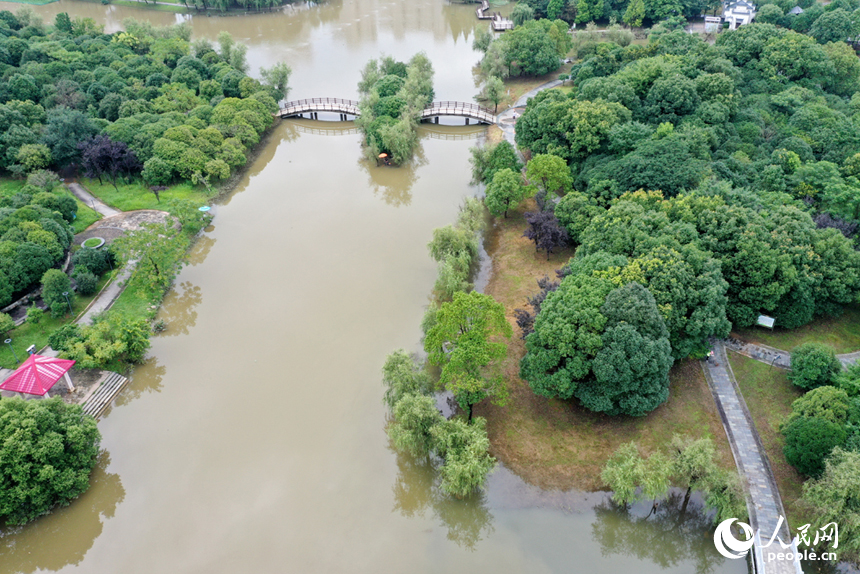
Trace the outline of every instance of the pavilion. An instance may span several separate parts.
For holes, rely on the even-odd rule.
[[[26,359],[23,364],[19,367],[0,385],[0,389],[20,393],[42,396],[50,398],[49,391],[61,378],[65,378],[66,383],[70,391],[74,391],[75,388],[69,376],[68,372],[77,361],[56,358],[33,354]]]

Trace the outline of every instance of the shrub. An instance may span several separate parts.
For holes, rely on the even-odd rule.
[[[0,516],[9,524],[24,524],[49,511],[56,505],[64,506],[89,488],[89,476],[96,462],[101,437],[93,417],[83,416],[81,405],[68,405],[58,398],[36,401],[26,401],[15,398],[0,401],[0,467]]]
[[[51,315],[52,319],[59,319],[65,316],[68,312],[68,304],[64,301],[56,301],[50,305]]]
[[[798,417],[785,427],[783,431],[785,438],[784,453],[788,462],[804,475],[815,477],[820,476],[824,469],[824,461],[834,448],[843,444],[846,438],[846,430],[841,426],[822,418],[816,417]]]
[[[87,248],[82,248],[75,253],[72,260],[75,267],[86,267],[92,273],[98,277],[108,270],[112,255],[110,251],[106,249],[99,250]]]
[[[788,375],[789,380],[798,387],[805,389],[810,389],[821,386],[833,384],[842,367],[832,348],[818,343],[805,343],[792,350],[791,361],[791,371]]]
[[[15,327],[15,322],[9,315],[4,313],[0,313],[0,336],[4,336]]]
[[[82,268],[76,269],[75,278],[78,293],[82,295],[87,296],[94,294],[96,292],[98,284],[98,278],[85,267],[80,267]]]
[[[27,313],[27,322],[34,324],[39,324],[42,319],[44,315],[44,310],[34,305],[29,307]]]
[[[62,326],[49,335],[48,339],[48,343],[54,350],[61,351],[65,350],[69,345],[72,342],[80,337],[80,327],[75,324],[67,324]]]

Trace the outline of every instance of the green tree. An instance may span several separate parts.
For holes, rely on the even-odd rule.
[[[52,160],[51,153],[48,147],[43,144],[25,144],[19,148],[16,158],[18,162],[22,165],[25,171],[29,173],[33,171],[47,168],[50,164]]]
[[[525,2],[518,2],[512,11],[510,17],[516,26],[521,26],[526,22],[535,19],[535,10]]]
[[[791,370],[788,374],[789,381],[803,389],[812,389],[816,387],[833,384],[841,369],[841,364],[832,348],[826,345],[818,343],[805,343],[794,348],[791,353]]]
[[[431,429],[437,454],[445,459],[440,471],[442,480],[440,485],[443,491],[459,498],[466,496],[483,485],[487,476],[495,467],[496,460],[488,453],[489,445],[486,429],[486,420],[477,416],[470,425],[459,419],[443,421]]]
[[[158,293],[167,288],[182,265],[181,259],[187,248],[188,240],[183,234],[178,233],[172,225],[165,223],[161,224],[144,224],[141,229],[127,233],[114,242],[113,246],[118,255],[127,262],[137,261],[133,275],[145,288]]]
[[[507,356],[507,345],[498,338],[510,339],[512,332],[511,325],[506,321],[504,307],[489,296],[475,292],[467,293],[459,292],[454,294],[453,300],[442,304],[437,312],[435,325],[430,328],[423,343],[430,363],[441,368],[439,386],[453,393],[461,408],[468,411],[470,421],[472,417],[472,406],[487,397],[492,397],[496,404],[503,404],[508,396],[503,377],[489,371]]]
[[[669,395],[669,382],[668,373],[673,363],[667,330],[653,297],[643,286],[637,283],[631,283],[609,293],[600,311],[607,319],[606,328],[602,336],[602,347],[595,354],[592,366],[594,377],[584,378],[577,387],[575,395],[589,410],[615,415],[643,416],[665,402]]]
[[[59,269],[48,269],[41,278],[42,292],[42,298],[49,307],[56,303],[67,304],[66,298],[63,294],[65,291],[71,299],[71,285],[69,277]]]
[[[497,217],[501,213],[506,219],[508,209],[517,207],[520,202],[527,196],[528,191],[527,187],[523,185],[521,175],[512,171],[508,167],[496,172],[492,180],[486,189],[486,197],[485,202],[490,213]]]
[[[15,328],[15,321],[9,315],[4,313],[0,313],[0,336],[5,337],[11,330]]]
[[[559,195],[563,195],[570,191],[572,184],[570,170],[566,162],[560,157],[550,154],[537,154],[526,164],[526,179],[539,190],[545,194],[553,193]]]
[[[839,529],[839,544],[836,548],[831,542],[822,542],[828,552],[836,552],[838,560],[857,561],[860,556],[860,499],[857,495],[857,486],[860,482],[860,452],[843,450],[837,447],[825,462],[825,468],[821,477],[815,480],[809,480],[803,484],[802,503],[811,509],[810,516],[812,520],[811,532],[835,522]]]
[[[612,492],[612,499],[618,504],[625,505],[640,500],[640,494],[636,491],[641,487],[641,498],[655,500],[663,498],[668,492],[671,467],[668,460],[662,453],[656,452],[646,458],[642,457],[635,442],[622,444],[610,457],[601,472],[601,478],[609,487]]]
[[[289,81],[292,71],[290,67],[285,62],[278,62],[270,68],[260,68],[260,74],[265,85],[271,88],[277,101],[285,100],[289,92]]]
[[[388,434],[395,448],[402,452],[406,452],[416,457],[427,457],[433,449],[434,439],[432,431],[436,426],[443,423],[444,419],[436,407],[434,399],[429,396],[417,394],[405,394],[395,405],[393,410],[394,420],[388,427]]]
[[[146,319],[126,319],[115,313],[110,313],[91,324],[82,327],[77,336],[73,336],[63,343],[62,357],[75,360],[83,368],[106,368],[116,361],[134,364],[142,362],[150,345],[149,338],[151,329]]]
[[[505,95],[505,88],[503,80],[497,76],[490,76],[485,81],[481,95],[481,99],[489,102],[494,105],[494,113],[497,111],[498,105]]]
[[[625,24],[632,27],[637,27],[641,26],[645,15],[645,5],[644,0],[631,0],[628,4],[622,19]]]
[[[557,290],[548,294],[534,323],[534,332],[526,337],[526,353],[520,364],[520,376],[527,381],[535,393],[542,396],[569,399],[573,396],[581,382],[591,376],[591,368],[594,357],[603,345],[602,335],[607,320],[600,310],[608,293],[612,290],[612,284],[607,280],[576,273],[565,277]]]
[[[786,427],[798,418],[807,417],[814,417],[824,419],[843,427],[847,421],[850,408],[850,400],[845,390],[831,386],[823,386],[812,389],[792,403],[792,411],[781,426]]]
[[[87,140],[95,134],[97,130],[90,119],[80,111],[63,107],[59,107],[48,110],[46,126],[41,141],[50,148],[53,161],[59,165],[64,166],[76,160],[79,156],[78,143]]]
[[[591,220],[600,214],[602,210],[594,201],[582,193],[574,192],[570,192],[565,195],[555,207],[554,212],[559,222],[567,231],[570,239],[573,244],[579,244],[581,234],[591,222]]]
[[[66,506],[89,487],[89,476],[96,462],[101,437],[93,418],[82,414],[82,406],[65,404],[60,398],[28,402],[14,397],[0,401],[0,483],[4,484],[0,492],[0,517],[9,525],[24,524],[48,512],[56,506]]]
[[[386,388],[383,401],[392,412],[396,404],[407,395],[428,395],[432,392],[429,376],[404,350],[399,349],[388,356],[383,367],[383,382]]]
[[[798,417],[783,428],[783,434],[785,438],[784,453],[787,461],[795,467],[800,473],[815,478],[821,475],[825,467],[824,462],[834,448],[843,445],[847,436],[845,428],[826,419],[815,417]]]

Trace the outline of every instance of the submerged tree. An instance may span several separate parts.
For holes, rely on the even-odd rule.
[[[507,355],[507,345],[498,338],[511,338],[512,330],[505,317],[504,307],[490,296],[475,292],[467,293],[459,292],[454,294],[452,301],[441,305],[436,315],[436,322],[428,331],[424,344],[430,364],[441,367],[439,386],[452,392],[459,405],[468,412],[468,419],[472,420],[472,406],[487,397],[492,397],[496,404],[503,404],[508,396],[504,380],[501,376],[488,371]]]

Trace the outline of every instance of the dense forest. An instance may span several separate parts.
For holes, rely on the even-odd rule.
[[[75,218],[76,203],[45,170],[78,169],[88,176],[113,183],[141,177],[150,186],[163,186],[183,180],[206,184],[227,178],[246,162],[246,153],[272,123],[278,100],[286,96],[290,69],[282,63],[262,72],[264,83],[246,76],[245,47],[222,32],[216,46],[203,38],[190,42],[191,28],[186,24],[162,28],[131,20],[124,22],[125,31],[107,35],[91,20],[58,15],[53,25],[47,25],[28,8],[16,13],[0,11],[0,169],[11,177],[29,177],[28,183],[17,195],[0,198],[0,308],[15,298],[63,258],[72,238],[69,223]]]
[[[774,316],[778,327],[797,328],[820,316],[839,313],[843,305],[856,302],[860,288],[860,254],[856,249],[856,232],[860,219],[860,114],[860,61],[846,42],[827,42],[771,24],[755,24],[719,35],[715,45],[681,31],[657,30],[645,46],[595,41],[577,46],[579,60],[571,71],[572,91],[546,90],[530,100],[517,125],[516,142],[529,159],[521,181],[516,158],[506,143],[472,152],[476,178],[487,183],[487,206],[499,216],[530,195],[536,195],[539,211],[526,214],[527,236],[546,252],[565,245],[576,246],[576,256],[552,279],[543,279],[529,310],[518,312],[527,351],[521,365],[521,374],[539,395],[577,399],[589,409],[612,414],[645,415],[668,398],[668,371],[674,360],[706,353],[709,336],[726,337],[732,327],[753,326],[760,314]]]

